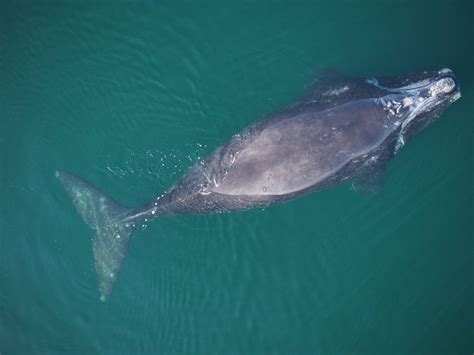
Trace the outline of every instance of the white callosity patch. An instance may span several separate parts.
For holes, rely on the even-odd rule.
[[[451,92],[455,87],[455,83],[453,79],[451,78],[442,78],[434,83],[431,87],[429,91],[429,92],[431,96],[435,96],[441,94],[446,94]]]
[[[384,101],[384,106],[391,115],[394,116],[398,115],[400,112],[401,108],[405,106],[401,101],[393,100],[386,100],[388,101]]]
[[[402,100],[404,101],[402,101],[404,106],[408,106],[413,104],[414,103],[414,99],[411,97],[407,97]]]

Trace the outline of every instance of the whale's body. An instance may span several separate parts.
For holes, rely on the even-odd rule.
[[[306,97],[289,108],[251,125],[232,137],[229,141],[216,149],[211,155],[195,164],[173,187],[147,205],[133,209],[126,208],[85,181],[69,173],[61,172],[56,173],[83,219],[98,232],[93,241],[93,249],[101,296],[104,301],[110,294],[125,256],[130,234],[135,225],[165,215],[192,213],[197,214],[235,211],[266,206],[287,201],[310,192],[321,190],[347,181],[362,183],[380,174],[387,163],[412,136],[431,122],[451,103],[460,97],[459,87],[453,74],[448,68],[439,71],[379,80],[334,77],[324,81]]]

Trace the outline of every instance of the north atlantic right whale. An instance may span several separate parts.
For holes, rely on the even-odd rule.
[[[204,159],[198,162],[170,189],[144,206],[129,208],[122,205],[81,178],[66,172],[55,172],[83,220],[96,231],[93,241],[93,250],[101,300],[105,301],[110,295],[125,257],[131,233],[135,227],[162,216],[180,214],[200,214],[244,210],[288,201],[308,193],[328,188],[344,182],[363,183],[380,174],[388,162],[414,135],[432,122],[453,102],[461,96],[458,81],[451,70],[444,69],[403,76],[365,79],[329,76],[318,83],[306,97],[289,107],[245,128]]]

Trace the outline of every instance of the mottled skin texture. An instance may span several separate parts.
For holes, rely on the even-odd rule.
[[[323,82],[304,99],[285,110],[253,124],[231,138],[229,142],[218,148],[208,157],[194,166],[174,187],[147,207],[147,219],[158,215],[184,213],[207,213],[233,211],[265,206],[286,201],[310,192],[333,186],[346,181],[361,181],[365,177],[380,171],[393,156],[403,122],[413,111],[412,105],[400,105],[396,111],[389,108],[409,97],[415,97],[446,75],[455,80],[452,72],[441,73],[441,71],[424,73],[406,77],[381,79],[375,85],[366,79],[331,78]],[[439,97],[435,110],[419,112],[411,115],[423,117],[414,119],[410,126],[426,125],[433,119],[424,117],[437,115],[450,103],[450,99],[459,88]],[[424,87],[397,92],[399,87],[408,85],[422,81]],[[409,129],[405,129],[405,141],[411,135]]]
[[[105,301],[111,293],[127,251],[130,235],[136,225],[146,223],[159,216],[184,213],[201,214],[242,210],[284,202],[305,194],[349,181],[360,182],[381,172],[387,163],[412,136],[430,123],[451,103],[461,96],[454,74],[450,70],[444,69],[436,72],[425,72],[415,75],[375,80],[344,78],[334,76],[321,81],[310,91],[309,95],[290,107],[244,129],[195,166],[168,191],[147,205],[132,210],[123,206],[84,180],[66,172],[56,173],[76,208],[87,224],[97,232],[93,240],[93,250],[101,300]]]

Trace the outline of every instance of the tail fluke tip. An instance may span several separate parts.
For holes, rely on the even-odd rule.
[[[99,285],[100,300],[104,302],[109,298],[126,255],[130,235],[135,224],[122,221],[131,210],[117,202],[107,195],[84,180],[78,177],[66,172],[55,171],[55,176],[59,179],[80,215],[89,226],[97,232],[93,240],[93,252]]]

